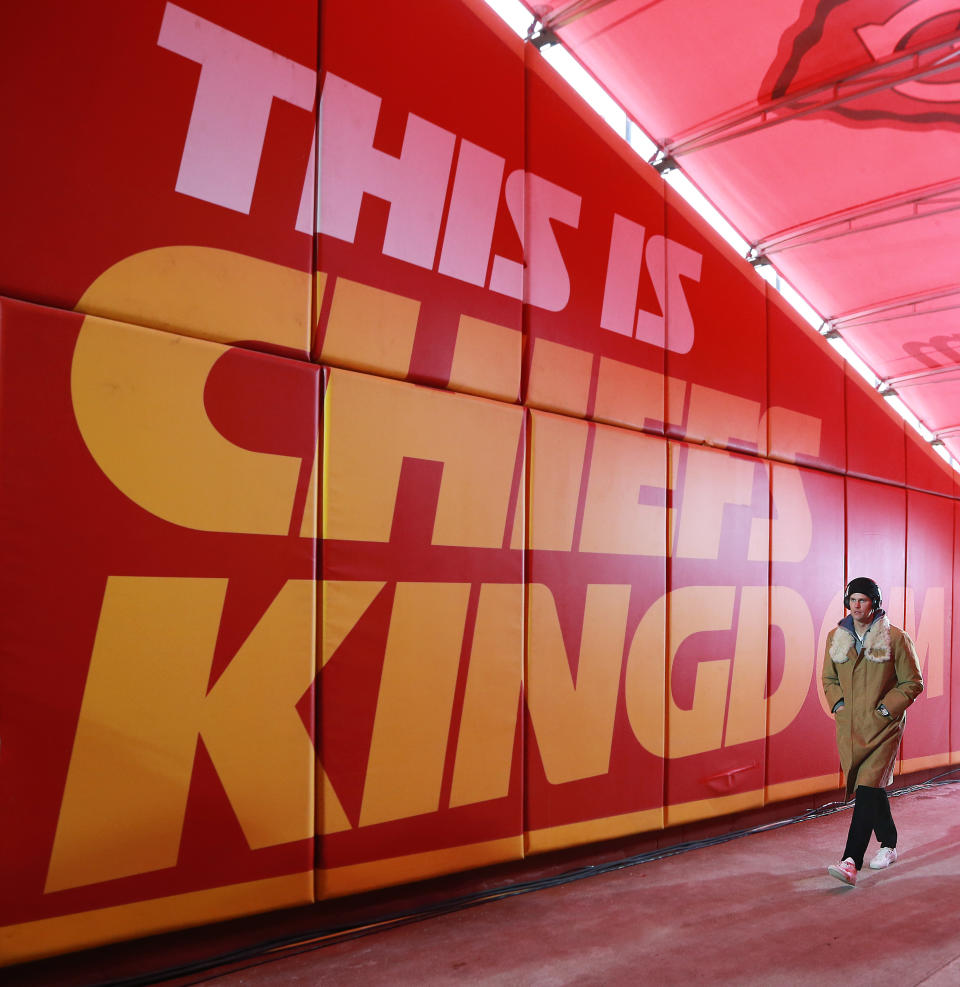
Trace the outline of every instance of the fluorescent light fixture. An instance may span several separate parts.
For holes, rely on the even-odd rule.
[[[657,151],[657,145],[643,130],[639,125],[628,119],[627,123],[626,132],[627,140],[630,145],[644,160],[648,161],[653,158]]]
[[[952,456],[943,444],[932,446],[936,454],[940,456],[946,462],[956,470],[960,469],[960,466]]]
[[[756,269],[762,278],[778,290],[780,281],[777,271],[770,264],[759,264]]]
[[[737,232],[729,222],[713,205],[681,170],[670,170],[663,179],[682,196],[720,235],[743,258],[751,247]]]
[[[519,37],[525,38],[528,30],[533,21],[533,16],[527,8],[518,0],[484,0]]]
[[[823,318],[791,284],[781,279],[779,285],[779,291],[786,301],[813,327],[819,329],[823,322]]]
[[[627,120],[624,110],[618,105],[604,88],[579,64],[562,44],[554,44],[542,50],[543,56],[553,67],[574,89],[621,137],[626,138]]]
[[[828,341],[846,361],[855,370],[874,388],[878,387],[879,379],[860,357],[856,354],[846,342],[839,335],[828,339]]]
[[[919,433],[926,442],[931,442],[934,438],[933,433],[929,431],[910,409],[908,408],[898,396],[894,395],[885,397],[886,402],[899,413],[913,429]]]

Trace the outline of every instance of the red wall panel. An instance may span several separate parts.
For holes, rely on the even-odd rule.
[[[915,642],[924,679],[924,691],[909,711],[907,728],[902,746],[904,771],[949,763],[952,636],[952,593],[953,554],[949,549],[954,540],[954,504],[952,500],[909,490],[907,496],[907,585],[904,628]]]
[[[0,848],[12,864],[0,894],[0,935],[5,961],[404,881],[727,813],[835,787],[838,761],[818,679],[825,635],[841,616],[844,580],[866,574],[880,581],[890,617],[916,637],[928,682],[903,743],[906,768],[942,763],[958,749],[960,694],[952,672],[956,482],[890,411],[546,65],[475,0],[366,5],[324,0],[319,43],[316,4],[286,0],[275,6],[105,2],[95,8],[5,10],[1,63],[17,94],[0,111],[19,152],[4,159],[0,290],[61,309],[0,300],[0,540],[5,553],[0,690],[8,697],[0,765]]]
[[[313,357],[325,363],[518,401],[520,381],[524,189],[524,97],[523,46],[482,3],[452,3],[430,0],[412,5],[376,0],[363,9],[363,44],[357,44],[357,6],[349,0],[326,0],[322,5],[321,181],[318,212],[319,319]]]
[[[804,465],[843,471],[846,465],[846,441],[844,393],[844,362],[814,330],[805,324],[770,285],[766,287],[770,382],[768,425],[769,453],[771,457]]]
[[[514,406],[333,369],[325,393],[321,670],[318,682],[321,775],[319,895],[341,894],[522,856],[520,707],[523,679],[523,628],[524,410]]]
[[[662,827],[663,821],[665,566],[667,522],[667,443],[661,438],[532,411],[528,583],[525,812],[528,848],[533,852]]]
[[[768,441],[762,419],[768,407],[766,309],[764,283],[745,260],[735,256],[677,193],[668,187],[666,191],[667,216],[666,225],[668,407],[671,411],[667,432],[669,436],[765,455]]]
[[[960,763],[960,675],[955,676],[951,675],[950,690],[950,764]],[[956,564],[960,547],[960,504],[954,503],[954,563]],[[953,656],[960,654],[960,620],[953,620],[951,638],[951,671]],[[954,614],[960,613],[960,582],[954,577],[952,599]]]
[[[530,278],[542,272],[528,293],[525,317],[528,346],[525,370],[525,403],[531,407],[661,432],[665,418],[664,349],[665,318],[657,299],[665,293],[663,184],[659,177],[572,93],[528,45],[526,76],[527,116],[528,218],[525,235]]]
[[[7,960],[311,900],[313,847],[313,731],[315,514],[308,489],[317,436],[317,368],[298,362],[3,299],[0,303],[0,534],[4,557],[0,692],[17,700],[4,713],[0,830],[6,860],[0,912]]]
[[[851,368],[847,369],[845,397],[847,448],[847,472],[851,475],[904,485],[905,481],[906,446],[903,420],[892,411],[878,394]]]
[[[850,477],[846,481],[847,580],[861,576],[873,578],[880,585],[883,595],[883,606],[893,624],[903,627],[905,611],[906,537],[906,492],[903,488],[865,481]],[[860,441],[865,445],[869,442],[866,437]]]
[[[6,233],[0,246],[0,294],[219,340],[244,340],[305,355],[309,347],[310,280],[313,260],[312,228],[297,229],[301,196],[316,184],[310,155],[315,121],[317,6],[302,0],[282,0],[270,7],[204,0],[182,7],[159,0],[133,4],[110,0],[79,9],[44,0],[3,13],[4,69],[19,97],[4,100],[0,120],[5,133],[16,134],[20,153],[6,157],[0,195]]]
[[[768,689],[767,798],[770,802],[822,790],[839,777],[839,763],[832,719],[822,697],[821,671],[826,635],[843,615],[842,592],[844,581],[844,478],[817,471],[773,463],[771,482],[773,501],[771,544],[770,664]]]
[[[671,443],[670,482],[673,493],[670,532],[667,704],[667,825],[763,804],[766,721],[765,702],[769,609],[769,476],[759,460],[694,445]]]
[[[930,456],[930,446],[909,426],[905,429],[906,449],[906,470],[907,486],[950,497],[954,494],[955,476],[953,469],[940,456]]]

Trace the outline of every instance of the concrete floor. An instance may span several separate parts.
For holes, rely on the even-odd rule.
[[[487,984],[492,985],[683,985],[701,982],[742,985],[917,984],[940,987],[960,985],[960,784],[940,783],[898,795],[891,801],[900,836],[901,859],[887,871],[862,870],[855,889],[828,877],[825,867],[840,855],[850,817],[849,809],[646,863],[447,914],[326,947],[247,959],[234,965],[162,982],[174,985],[206,983],[224,987],[300,984],[327,985]],[[90,967],[74,981],[62,963],[43,981],[39,967],[27,979],[0,980],[12,984],[123,982],[131,966],[112,975],[104,965],[92,980]],[[159,940],[140,956],[140,971],[173,965],[174,946],[165,955]]]
[[[841,851],[850,817],[849,810],[608,874],[506,900],[204,980],[222,987],[293,984],[366,985],[408,984],[583,985],[715,983],[745,985],[899,984],[944,987],[960,984],[960,785],[939,785],[891,800],[900,835],[901,859],[887,871],[861,870],[855,889],[833,880],[824,869]]]

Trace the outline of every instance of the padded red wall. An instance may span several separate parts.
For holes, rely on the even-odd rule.
[[[7,866],[0,890],[0,959],[6,963],[681,824],[838,786],[832,722],[820,696],[820,661],[848,577],[869,574],[881,582],[889,615],[916,639],[928,688],[912,710],[901,757],[906,771],[956,761],[960,696],[952,671],[957,508],[953,476],[883,403],[543,62],[475,0],[349,2],[109,1],[72,10],[44,0],[4,11],[0,48],[18,97],[0,106],[4,132],[18,136],[0,185],[0,538],[5,603],[0,621],[0,841]]]

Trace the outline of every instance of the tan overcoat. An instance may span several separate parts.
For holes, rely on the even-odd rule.
[[[906,720],[905,710],[923,690],[922,676],[913,642],[904,631],[890,624],[886,616],[879,616],[866,633],[861,654],[857,656],[853,631],[842,625],[851,623],[849,617],[828,634],[823,661],[822,682],[828,706],[832,709],[841,698],[845,704],[835,714],[836,735],[841,764],[846,777],[846,798],[851,799],[858,785],[884,788],[891,783],[898,751]],[[889,711],[890,718],[882,716],[876,709],[882,702]]]

